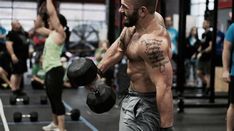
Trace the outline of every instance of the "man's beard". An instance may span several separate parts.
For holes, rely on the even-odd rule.
[[[138,17],[137,10],[133,10],[135,11],[130,15],[127,16],[125,13],[124,15],[126,18],[124,22],[124,26],[128,27],[132,27],[132,26],[136,25],[137,21],[138,21]]]

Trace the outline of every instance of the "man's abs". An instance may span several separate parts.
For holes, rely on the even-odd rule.
[[[131,64],[133,63],[128,63],[127,73],[130,79],[130,86],[131,90],[142,93],[151,92],[155,92],[156,89],[154,85],[150,79],[143,64],[138,63],[137,65],[137,63]]]

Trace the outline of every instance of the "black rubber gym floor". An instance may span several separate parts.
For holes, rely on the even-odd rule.
[[[0,90],[0,96],[2,100],[6,118],[10,129],[10,131],[41,131],[42,126],[49,124],[51,121],[51,113],[49,104],[45,105],[40,105],[40,96],[45,94],[44,90],[32,90],[30,86],[26,83],[24,91],[27,93],[30,98],[30,105],[25,105],[19,102],[15,105],[9,105],[9,98],[12,93],[8,90]],[[79,88],[77,89],[65,89],[63,95],[64,102],[66,107],[67,111],[77,108],[81,111],[81,116],[79,121],[72,121],[69,116],[66,116],[66,129],[69,131],[118,131],[119,111],[119,99],[114,107],[108,112],[101,114],[96,114],[90,111],[86,104],[86,100],[87,90],[84,88]],[[225,131],[225,118],[226,108],[186,108],[184,113],[177,113],[175,103],[175,127],[176,131]],[[23,118],[22,122],[16,123],[13,120],[13,113],[17,111],[21,112],[24,114],[31,113],[29,112],[36,111],[39,115],[38,122],[32,122],[27,118]],[[4,131],[3,125],[0,120],[0,131]],[[195,102],[198,100],[191,100]]]

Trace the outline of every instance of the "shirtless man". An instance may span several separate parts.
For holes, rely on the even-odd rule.
[[[111,45],[98,65],[101,72],[104,72],[112,66],[120,61],[125,54],[128,59],[128,64],[127,73],[131,80],[128,94],[123,100],[121,109],[119,127],[119,131],[173,131],[173,111],[172,82],[172,74],[173,76],[171,61],[171,42],[168,34],[165,28],[164,28],[161,20],[155,12],[155,4],[158,0],[121,0],[121,6],[118,11],[124,16],[124,23],[125,27],[117,40]]]

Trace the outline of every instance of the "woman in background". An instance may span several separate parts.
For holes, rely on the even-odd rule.
[[[49,98],[52,110],[52,117],[53,121],[48,125],[41,128],[46,131],[50,130],[59,131],[65,131],[65,117],[64,119],[65,111],[65,107],[62,101],[63,78],[64,76],[64,69],[60,60],[60,58],[66,38],[66,30],[68,30],[66,18],[62,15],[57,13],[55,8],[53,2],[57,2],[53,0],[46,0],[46,3],[41,4],[41,8],[39,8],[39,14],[46,12],[48,16],[48,21],[49,29],[44,27],[37,27],[37,25],[42,25],[37,23],[42,23],[42,19],[39,15],[35,23],[35,32],[43,34],[49,36],[46,40],[43,52],[42,61],[43,70],[46,72],[45,81],[46,92],[48,97]]]

